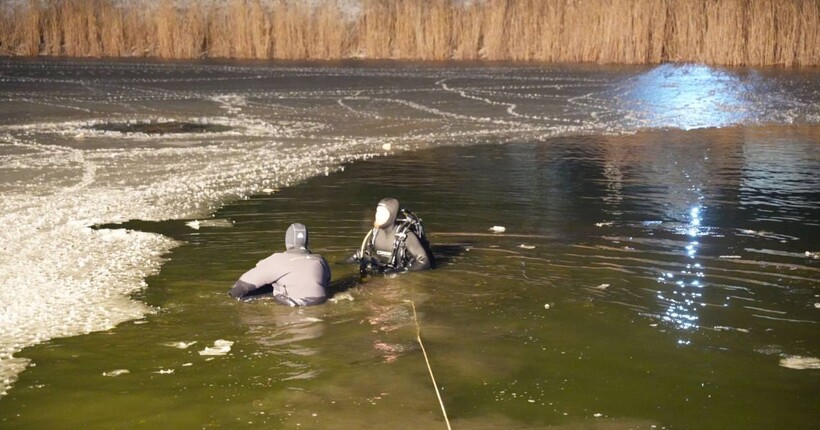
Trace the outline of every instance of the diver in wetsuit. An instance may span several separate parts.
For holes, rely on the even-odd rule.
[[[402,209],[398,200],[394,198],[384,198],[378,203],[373,228],[365,237],[361,249],[354,254],[351,260],[359,262],[361,273],[408,271],[417,271],[429,269],[434,267],[434,260],[419,220],[412,212]]]
[[[238,299],[251,297],[257,294],[264,288],[272,288],[274,300],[282,304],[290,306],[301,306],[321,304],[327,300],[326,290],[330,282],[331,274],[327,261],[320,255],[311,253],[308,248],[308,232],[306,227],[299,223],[293,223],[286,231],[286,253],[276,253],[262,260],[252,269],[243,274],[230,291],[231,296]]]

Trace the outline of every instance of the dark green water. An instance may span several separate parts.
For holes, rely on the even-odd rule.
[[[797,356],[810,359],[820,356],[820,264],[804,253],[820,251],[820,131],[816,128],[784,127],[655,132],[619,137],[566,137],[541,143],[439,148],[350,165],[345,171],[224,207],[214,217],[234,221],[234,226],[190,229],[181,222],[131,223],[128,227],[161,232],[184,241],[140,298],[158,312],[110,331],[56,340],[22,351],[35,363],[0,402],[0,429],[259,428],[446,428],[416,335],[413,306],[451,424],[455,429],[593,428],[814,429],[820,417],[820,370],[786,368],[782,360]],[[241,304],[225,294],[235,279],[258,260],[283,248],[285,227],[298,221],[310,226],[313,249],[332,262],[335,301],[315,308],[291,309],[263,300]],[[359,245],[378,199],[391,195],[422,215],[440,266],[434,271],[358,281],[353,267],[337,264]],[[235,342],[227,356],[201,356],[199,352],[220,338]],[[164,344],[197,341],[185,350]],[[495,225],[507,227],[502,235],[488,230]]]

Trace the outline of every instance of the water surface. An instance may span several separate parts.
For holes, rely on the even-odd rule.
[[[813,366],[820,355],[818,261],[812,257],[820,236],[820,148],[816,126],[653,131],[624,136],[580,136],[501,145],[457,146],[413,152],[346,165],[343,171],[310,179],[296,186],[232,203],[217,211],[211,224],[193,230],[181,221],[134,221],[118,227],[161,233],[183,242],[137,297],[158,311],[109,331],[51,341],[23,352],[35,363],[1,402],[0,419],[4,428],[384,428],[446,428],[416,336],[417,321],[453,428],[476,429],[503,428],[813,428],[818,416],[820,369],[795,369],[794,363]],[[334,301],[318,307],[292,310],[269,301],[237,302],[226,296],[231,283],[256,261],[283,247],[285,228],[297,220],[311,227],[313,249],[332,261]],[[378,199],[392,195],[422,216],[440,266],[431,272],[357,280],[354,268],[340,263],[359,243]],[[235,342],[227,356],[204,356],[198,353],[221,339]],[[490,232],[491,226],[505,226],[503,234]]]

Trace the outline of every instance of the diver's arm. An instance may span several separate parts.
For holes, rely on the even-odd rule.
[[[332,276],[331,275],[331,271],[328,263],[323,257],[319,257],[321,258],[322,272],[323,273],[322,280],[322,285],[325,290],[329,288]]]
[[[260,287],[244,281],[240,280],[236,281],[233,287],[229,293],[230,296],[237,299],[240,299],[252,291]]]
[[[256,266],[244,273],[234,285],[229,295],[235,298],[240,298],[257,289],[270,284],[274,283],[287,273],[287,258],[286,254],[280,253],[276,253],[258,262]]]
[[[413,232],[408,232],[405,242],[406,250],[411,259],[411,263],[405,269],[409,271],[417,271],[429,269],[431,267],[429,255],[417,237]]]
[[[350,264],[360,263],[362,259],[371,255],[371,244],[370,239],[373,233],[373,230],[370,230],[365,236],[363,240],[359,250],[355,251],[352,255],[345,259],[344,262]]]
[[[349,264],[355,264],[359,262],[360,260],[359,251],[356,251],[348,257],[343,260],[344,263]]]

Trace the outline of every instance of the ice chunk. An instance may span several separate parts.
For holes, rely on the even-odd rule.
[[[506,228],[503,226],[499,226],[495,225],[497,226],[492,226],[489,230],[495,233],[502,233],[506,231]]]
[[[103,372],[102,376],[111,377],[116,377],[121,375],[130,373],[131,372],[127,369],[118,369],[110,371],[104,372]]]
[[[218,227],[220,228],[231,227],[235,226],[233,220],[216,218],[214,219],[198,220],[200,227]]]
[[[800,370],[811,369],[820,369],[820,359],[815,357],[789,356],[781,359],[779,364],[783,367]]]
[[[197,343],[197,341],[186,342],[182,341],[179,341],[175,342],[171,342],[163,343],[164,347],[165,346],[181,349],[186,349],[191,346]]]
[[[227,354],[231,350],[231,346],[235,343],[231,341],[220,339],[215,341],[213,347],[207,347],[203,350],[198,352],[201,356],[219,356]]]

